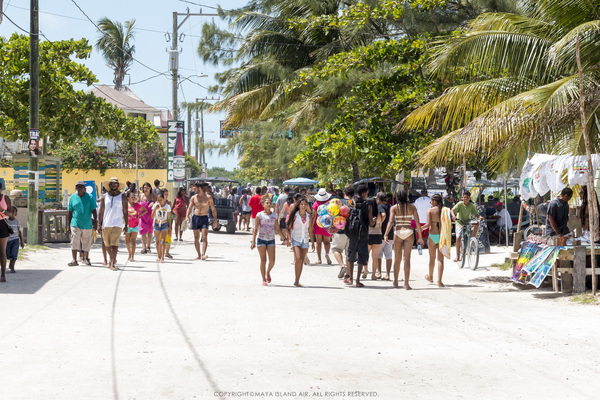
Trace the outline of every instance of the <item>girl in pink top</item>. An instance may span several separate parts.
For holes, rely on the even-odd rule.
[[[136,246],[136,241],[140,226],[140,217],[147,213],[147,209],[138,202],[136,202],[136,197],[135,193],[127,191],[127,198],[129,203],[128,208],[128,229],[125,235],[125,240],[129,256],[128,261],[134,261],[134,257]]]
[[[6,282],[5,274],[7,261],[6,252],[6,246],[9,236],[8,225],[6,221],[8,217],[7,213],[12,207],[10,199],[8,197],[1,193],[3,188],[0,182],[0,267],[1,269],[0,282]]]

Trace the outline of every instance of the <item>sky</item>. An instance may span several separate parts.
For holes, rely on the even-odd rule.
[[[77,6],[95,22],[104,17],[123,23],[132,18],[136,19],[135,60],[125,81],[133,92],[146,103],[160,110],[171,109],[171,82],[167,49],[171,47],[171,42],[167,42],[166,34],[172,32],[173,12],[186,13],[188,8],[190,13],[216,13],[215,7],[219,5],[226,9],[238,8],[246,4],[247,0],[93,0],[39,0],[39,32],[52,41],[86,38],[93,46],[100,35],[98,31]],[[179,45],[181,52],[179,62],[181,84],[178,93],[178,102],[194,102],[196,98],[219,97],[209,93],[206,88],[215,84],[214,74],[220,71],[218,66],[204,63],[196,53],[203,22],[221,21],[218,17],[192,16],[180,27],[179,33],[185,35]],[[23,29],[29,31],[29,0],[3,0],[3,12]],[[98,77],[99,83],[113,86],[113,71],[105,63],[99,52],[94,48],[90,58],[82,62]],[[219,136],[219,124],[224,114],[204,114],[205,141],[224,141]],[[238,165],[237,155],[224,156],[206,154],[208,167],[221,167],[231,170]],[[0,36],[9,36],[15,32],[24,33],[5,17],[0,25]],[[92,89],[79,84],[76,89]],[[168,77],[158,75],[156,71],[167,73]],[[196,77],[203,74],[209,75],[203,78]],[[179,23],[185,17],[179,16]],[[224,29],[226,24],[220,23]]]

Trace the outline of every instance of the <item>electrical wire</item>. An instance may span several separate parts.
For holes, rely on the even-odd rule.
[[[83,10],[75,0],[71,0],[72,2],[80,11],[87,19],[88,21],[94,25],[99,32],[103,34],[102,30],[98,27],[98,26]],[[160,74],[165,75],[164,73],[157,70],[143,63],[137,59],[132,56],[132,59],[141,65],[154,72]],[[125,50],[119,47],[119,49],[124,51]]]
[[[84,18],[80,18],[61,14],[44,11],[39,10],[39,13],[44,14],[61,17],[64,18],[81,21],[88,22],[88,20]],[[162,31],[144,28],[136,27],[136,30],[152,32],[163,34],[164,32]],[[11,7],[23,10],[29,11],[29,9],[27,8],[14,5],[10,5]]]
[[[13,21],[6,13],[0,10],[0,11],[4,17],[5,17],[16,27],[25,33],[31,35],[35,35],[28,30],[24,29]]]

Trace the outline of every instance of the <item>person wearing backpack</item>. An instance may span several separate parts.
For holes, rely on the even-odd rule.
[[[422,232],[418,214],[415,206],[409,203],[408,194],[407,190],[400,190],[397,195],[398,202],[391,210],[390,220],[395,222],[394,242],[394,279],[393,283],[394,287],[398,287],[398,278],[401,260],[404,259],[404,288],[408,290],[412,289],[409,284],[410,272],[410,266],[412,247],[414,240],[414,231],[411,225],[411,220],[415,219],[418,236],[418,243],[423,246]],[[392,227],[393,223],[388,223],[384,236],[384,241],[389,242],[388,235]]]
[[[368,243],[369,239],[369,227],[375,226],[375,221],[373,209],[367,199],[369,191],[367,185],[360,185],[357,190],[357,195],[354,199],[354,207],[351,211],[346,224],[346,235],[349,237],[347,262],[348,266],[348,277],[343,282],[352,286],[353,280],[353,271],[355,261],[358,264],[356,282],[356,287],[364,287],[360,280],[362,269],[367,267],[368,263],[369,255]]]
[[[333,235],[331,245],[331,251],[334,257],[340,266],[340,270],[338,274],[338,278],[343,279],[341,278],[347,279],[348,275],[346,275],[347,269],[346,263],[344,261],[343,253],[345,253],[347,259],[348,253],[348,237],[346,234],[345,229],[341,229]],[[354,194],[355,192],[353,186],[348,186],[345,190],[342,197],[343,199],[343,204],[345,204],[352,208]]]

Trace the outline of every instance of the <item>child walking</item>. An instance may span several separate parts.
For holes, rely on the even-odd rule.
[[[137,197],[135,193],[129,191],[127,192],[128,206],[128,229],[125,235],[126,246],[129,254],[128,261],[134,261],[134,256],[136,248],[136,242],[139,231],[140,217],[147,213],[147,209],[138,202],[136,201]]]
[[[271,281],[270,273],[274,266],[275,260],[275,228],[280,236],[284,236],[279,227],[277,214],[271,211],[272,199],[267,195],[263,195],[261,200],[264,210],[258,213],[256,217],[257,222],[254,227],[253,236],[251,243],[251,249],[257,246],[260,257],[260,270],[262,278],[262,285],[267,286]],[[269,264],[268,269],[265,268],[268,254]],[[286,237],[284,244],[288,243]]]
[[[8,237],[6,248],[7,259],[10,260],[9,268],[11,273],[15,273],[15,264],[18,258],[19,246],[24,249],[24,242],[21,230],[20,220],[16,219],[18,212],[17,208],[13,205],[11,212],[8,212],[9,217],[6,222],[13,229],[13,233]]]
[[[164,264],[165,260],[165,245],[167,234],[169,230],[169,225],[168,220],[171,209],[164,196],[162,193],[159,193],[157,202],[153,205],[152,212],[152,217],[154,221],[153,228],[158,256],[156,260]]]

